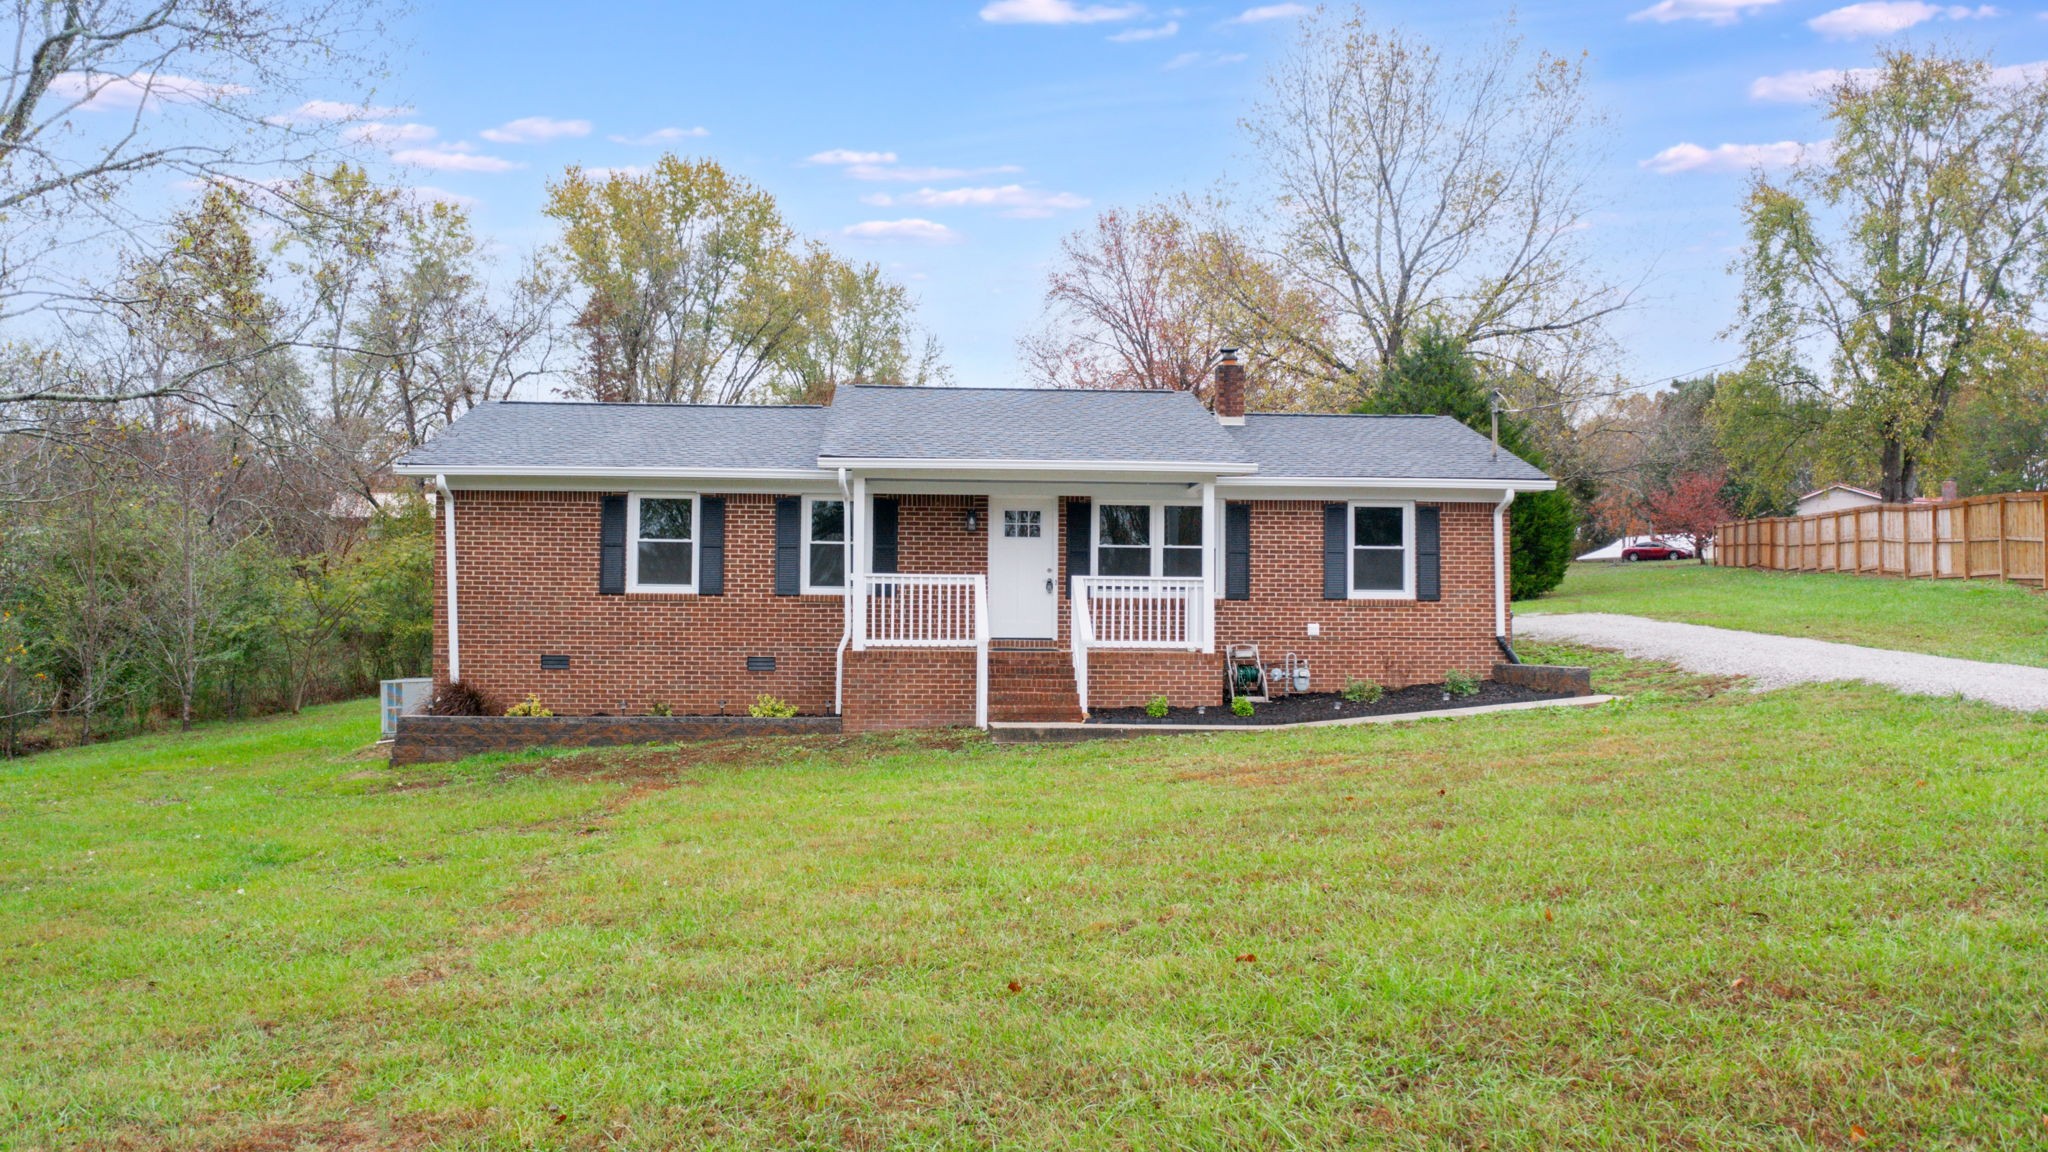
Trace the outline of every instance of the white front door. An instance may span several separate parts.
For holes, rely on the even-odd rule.
[[[1057,636],[1058,526],[1056,504],[1052,499],[991,498],[990,506],[988,574],[990,628],[993,636],[1003,638],[1052,638]]]

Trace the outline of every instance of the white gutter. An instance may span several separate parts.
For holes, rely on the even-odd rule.
[[[1227,489],[1248,488],[1384,487],[1391,488],[1422,488],[1446,490],[1499,491],[1508,483],[1523,491],[1544,491],[1556,488],[1554,479],[1512,481],[1435,477],[1367,477],[1262,475],[1219,478],[1218,485]]]
[[[448,626],[449,682],[460,681],[459,632],[457,584],[457,559],[453,496],[444,476],[436,474],[435,481],[443,521],[446,558],[446,590]]]
[[[508,478],[607,478],[694,479],[830,480],[831,472],[825,469],[755,468],[696,468],[472,465],[413,465],[397,464],[392,469],[393,474],[407,476],[503,477]]]
[[[855,559],[858,555],[852,529],[855,512],[855,506],[849,484],[847,469],[838,469],[838,484],[846,510],[845,521],[848,531],[846,572],[849,586],[843,598],[842,634],[835,648],[835,688],[834,715],[843,715],[844,656],[850,640],[855,601],[859,598],[855,588],[857,580]]]
[[[1249,474],[1257,471],[1257,464],[1241,462],[1208,462],[1188,460],[1131,461],[1127,460],[1086,460],[856,457],[821,457],[821,465],[878,470],[1001,472],[1055,472],[1065,474],[1099,472],[1128,473],[1183,474],[1198,476]]]
[[[1493,531],[1496,637],[1502,644],[1508,644],[1508,600],[1506,564],[1506,542],[1503,529],[1505,512],[1516,496],[1515,488],[1506,489],[1504,497],[1495,507],[1493,513]]]

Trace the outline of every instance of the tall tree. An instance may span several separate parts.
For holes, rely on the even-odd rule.
[[[1247,366],[1248,404],[1258,410],[1285,410],[1316,406],[1324,390],[1319,366],[1299,364],[1290,342],[1268,338],[1276,330],[1321,330],[1326,319],[1313,295],[1287,287],[1273,269],[1245,251],[1233,236],[1197,228],[1187,213],[1165,206],[1103,212],[1092,226],[1062,239],[1059,262],[1046,279],[1046,325],[1019,343],[1025,360],[1036,381],[1063,387],[1166,389],[1208,394],[1213,360],[1221,346],[1239,347]]]
[[[1386,372],[1372,398],[1358,411],[1386,415],[1427,414],[1449,416],[1484,434],[1491,434],[1494,389],[1459,339],[1432,327],[1418,332]],[[1575,551],[1577,520],[1572,494],[1562,489],[1518,494],[1510,513],[1510,593],[1514,599],[1530,599],[1558,586]],[[1543,456],[1530,442],[1524,423],[1504,414],[1499,423],[1500,447],[1542,468]]]
[[[1600,121],[1586,108],[1582,62],[1528,51],[1511,29],[1470,53],[1453,57],[1406,31],[1378,32],[1356,11],[1306,20],[1295,52],[1269,76],[1267,95],[1244,124],[1258,152],[1260,176],[1275,184],[1273,203],[1251,232],[1289,281],[1314,292],[1339,323],[1328,330],[1284,329],[1284,334],[1362,396],[1376,376],[1399,359],[1415,331],[1434,323],[1470,350],[1493,358],[1530,360],[1534,351],[1596,324],[1627,302],[1624,294],[1599,282],[1577,241],[1587,210],[1588,145]]]
[[[1787,411],[1824,411],[1812,451],[1852,472],[1877,476],[1885,500],[1904,501],[1919,495],[1924,468],[1942,459],[1951,418],[1970,393],[2006,390],[2035,359],[2035,320],[2048,279],[2048,79],[2011,83],[1982,60],[1889,49],[1871,71],[1849,73],[1829,94],[1826,117],[1833,129],[1832,144],[1779,182],[1758,176],[1745,203],[1749,246],[1737,264],[1745,283],[1737,329],[1749,347],[1756,377],[1784,394]],[[1806,362],[1807,341],[1817,334],[1827,356],[1824,367]]]

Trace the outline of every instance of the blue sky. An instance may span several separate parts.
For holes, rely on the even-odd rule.
[[[1296,35],[1298,4],[1171,5],[1143,0],[966,0],[920,3],[697,3],[678,4],[425,4],[396,29],[405,39],[377,102],[389,106],[379,146],[416,182],[469,200],[481,229],[518,253],[551,236],[539,211],[545,181],[570,163],[596,167],[644,164],[665,149],[712,157],[775,194],[794,228],[883,266],[911,287],[963,384],[1024,384],[1014,342],[1038,321],[1043,278],[1061,235],[1088,224],[1096,211],[1205,188],[1220,178],[1257,182],[1238,122],[1260,91],[1263,71]],[[1589,242],[1600,266],[1617,281],[1642,283],[1641,306],[1620,323],[1624,371],[1637,381],[1686,372],[1734,355],[1717,336],[1732,314],[1735,282],[1725,269],[1738,239],[1737,203],[1749,168],[1823,135],[1803,74],[1864,66],[1885,40],[1957,47],[2014,67],[2048,59],[2048,23],[2039,11],[1890,0],[1845,5],[1784,0],[1644,0],[1622,5],[1533,5],[1517,15],[1533,47],[1589,55],[1594,100],[1610,116]],[[1406,26],[1452,48],[1487,38],[1504,7],[1442,2],[1368,9],[1375,21]]]

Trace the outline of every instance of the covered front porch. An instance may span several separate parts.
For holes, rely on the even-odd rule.
[[[1091,672],[1109,658],[1127,669],[1146,653],[1166,658],[1160,674],[1185,680],[1215,652],[1215,604],[1222,591],[1223,506],[1212,474],[1192,477],[1120,476],[1049,480],[978,477],[925,477],[848,469],[841,481],[847,500],[846,632],[841,664],[841,695],[856,715],[874,692],[862,677],[905,677],[914,688],[924,667],[951,667],[972,683],[972,724],[986,727],[991,720],[1078,720],[1089,711]]]

